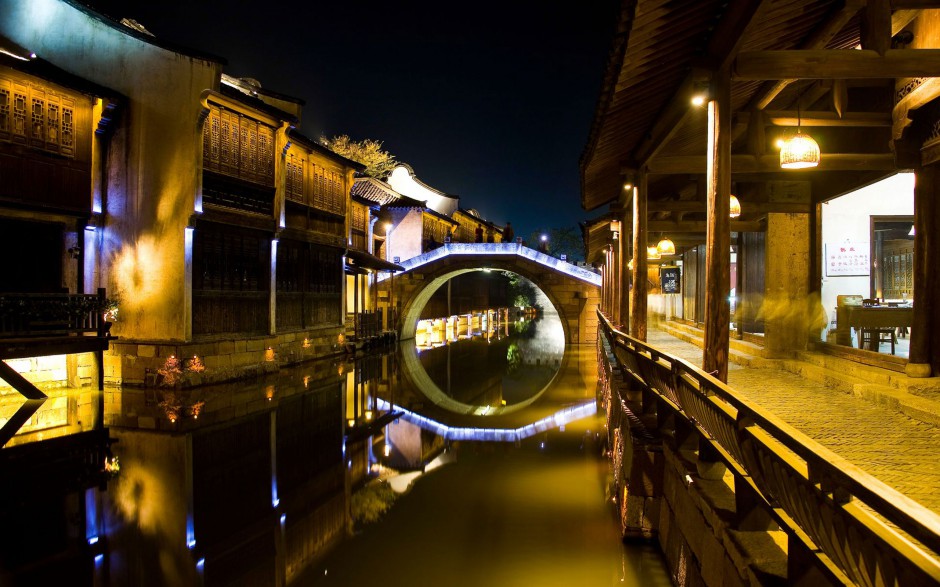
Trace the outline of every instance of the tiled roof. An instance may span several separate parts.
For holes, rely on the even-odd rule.
[[[378,179],[369,177],[357,178],[351,190],[352,195],[383,205],[387,205],[405,197],[400,194],[393,189],[386,183]],[[425,205],[419,202],[420,208]]]

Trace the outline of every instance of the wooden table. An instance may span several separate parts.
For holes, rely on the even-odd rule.
[[[913,307],[903,307],[875,306],[870,307],[856,306],[842,306],[837,309],[837,329],[841,331],[844,336],[839,338],[850,340],[850,328],[854,328],[859,333],[858,338],[859,348],[862,348],[862,341],[861,330],[870,328],[893,329],[901,327],[911,327],[913,320]]]

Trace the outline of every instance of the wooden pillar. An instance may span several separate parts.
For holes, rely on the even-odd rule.
[[[624,206],[622,206],[617,218],[620,222],[621,229],[614,247],[618,260],[618,271],[619,279],[617,285],[617,297],[616,301],[622,330],[627,331],[630,324],[630,292],[631,274],[628,267],[629,259],[629,248],[624,241],[625,228],[629,219],[629,210],[624,200]]]
[[[937,344],[935,312],[931,309],[940,299],[940,291],[929,258],[937,252],[937,240],[933,235],[938,226],[936,215],[940,210],[936,203],[936,197],[939,192],[937,184],[940,175],[933,164],[915,170],[916,176],[914,196],[914,248],[913,325],[910,336],[909,359],[905,372],[909,377],[928,377],[940,371],[940,349]]]
[[[730,312],[728,299],[730,286],[730,222],[729,218],[731,179],[731,112],[730,75],[727,70],[722,70],[714,77],[712,85],[712,96],[708,104],[708,142],[706,180],[707,189],[706,279],[704,329],[703,370],[714,373],[723,382],[727,381],[729,342]]]
[[[647,338],[647,315],[648,275],[647,249],[648,235],[647,226],[648,222],[647,213],[647,178],[645,172],[640,172],[637,177],[633,192],[633,204],[632,208],[633,224],[633,286],[631,290],[630,328],[630,335],[645,342]]]
[[[610,260],[611,288],[611,296],[609,310],[609,314],[611,321],[614,325],[619,327],[622,323],[619,300],[621,296],[623,274],[622,263],[622,259],[617,242],[612,242],[610,246],[610,252],[608,256]],[[620,215],[615,209],[615,215]]]

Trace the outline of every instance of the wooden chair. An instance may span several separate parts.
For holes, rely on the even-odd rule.
[[[891,347],[891,354],[895,355],[895,347],[897,340],[894,328],[863,328],[860,333],[861,339],[860,348],[872,350],[878,353],[881,343],[890,343]]]

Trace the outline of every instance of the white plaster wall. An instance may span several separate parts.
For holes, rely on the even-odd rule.
[[[31,52],[73,74],[122,93],[128,99],[118,117],[108,160],[105,227],[98,230],[102,286],[122,294],[121,320],[112,332],[125,337],[180,340],[187,336],[185,242],[184,229],[194,208],[201,150],[200,97],[206,89],[218,89],[221,64],[172,52],[137,38],[68,3],[57,0],[0,0],[0,33]]]
[[[393,227],[386,240],[386,245],[390,255],[390,260],[397,256],[403,261],[422,254],[423,214],[421,210],[392,210]]]
[[[432,190],[418,182],[406,166],[398,166],[390,174],[386,182],[397,192],[416,200],[426,202],[428,207],[439,213],[450,216],[457,210],[458,200]]]
[[[870,242],[870,216],[913,215],[914,197],[914,173],[900,173],[891,177],[841,197],[825,202],[822,206],[822,243]],[[824,245],[822,253],[823,272],[821,294],[823,307],[831,322],[838,295],[861,295],[867,298],[871,293],[870,276],[826,276]]]

